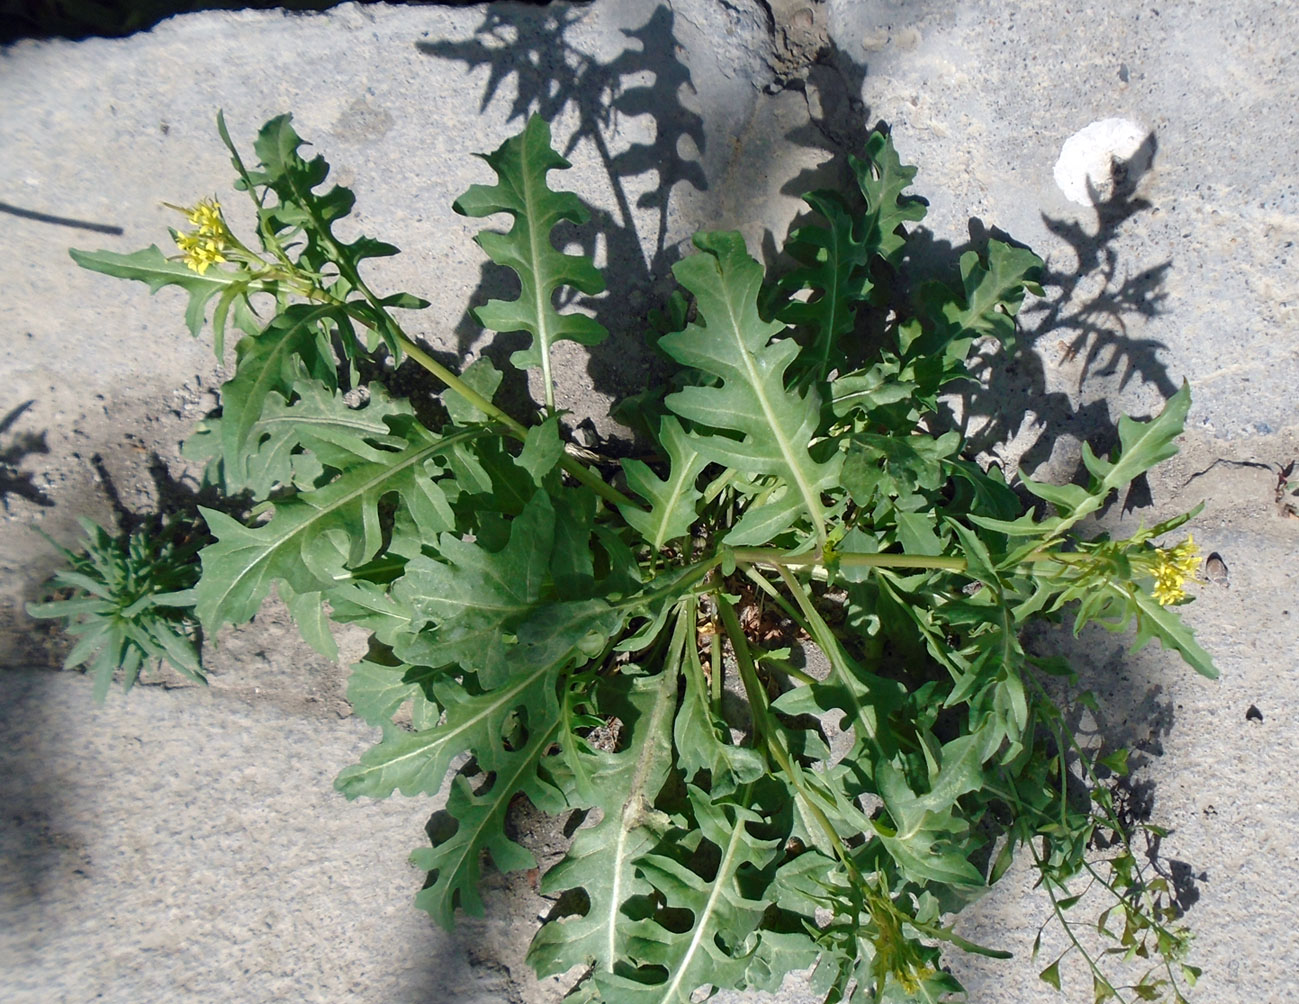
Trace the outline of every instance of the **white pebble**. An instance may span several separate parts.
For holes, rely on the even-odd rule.
[[[1091,123],[1066,140],[1054,168],[1055,181],[1065,196],[1074,203],[1088,206],[1107,201],[1112,197],[1114,188],[1113,168],[1115,162],[1127,162],[1141,149],[1150,131],[1134,121],[1120,118],[1110,118]],[[1133,165],[1139,172],[1149,165]]]

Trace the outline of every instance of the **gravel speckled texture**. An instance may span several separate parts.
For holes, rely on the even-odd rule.
[[[1130,655],[1125,639],[1097,632],[1049,642],[1071,652],[1100,699],[1099,732],[1134,747],[1156,821],[1171,828],[1156,857],[1182,889],[1203,975],[1196,1004],[1286,1004],[1299,998],[1298,878],[1299,522],[1277,495],[1277,468],[1299,457],[1299,182],[1296,177],[1299,10],[1265,0],[1162,5],[995,0],[974,4],[845,0],[598,0],[581,6],[341,7],[324,14],[208,13],[176,18],[132,39],[18,44],[0,52],[0,213],[4,218],[0,489],[0,987],[4,1004],[319,1001],[363,1004],[558,1001],[564,980],[535,981],[522,961],[542,901],[525,875],[488,880],[489,917],[444,934],[409,905],[422,879],[406,862],[434,803],[346,803],[331,781],[374,737],[347,712],[345,669],[305,649],[277,605],[211,644],[212,687],[143,687],[94,708],[87,679],[53,671],[68,643],[21,613],[57,560],[29,525],[70,542],[78,514],[108,520],[116,504],[139,512],[194,490],[176,445],[211,407],[221,375],[207,344],[184,333],[179,296],[77,270],[67,246],[127,251],[165,240],[174,215],[161,205],[217,193],[243,213],[213,122],[219,107],[245,150],[262,121],[286,110],[358,197],[352,227],[402,246],[402,256],[373,264],[377,287],[410,290],[434,302],[410,326],[438,352],[502,354],[518,346],[482,338],[465,309],[500,291],[451,201],[488,172],[470,153],[492,149],[540,108],[575,168],[559,177],[596,207],[594,249],[618,274],[600,319],[623,336],[586,359],[574,350],[559,355],[558,400],[609,432],[604,403],[651,380],[638,320],[668,289],[667,270],[698,228],[739,227],[755,252],[771,256],[808,189],[835,181],[840,156],[884,120],[931,206],[917,260],[948,268],[973,235],[1004,230],[1048,259],[1047,295],[1022,314],[1027,353],[975,398],[972,426],[993,457],[1055,479],[1074,476],[1082,441],[1107,449],[1119,413],[1150,414],[1187,378],[1195,396],[1181,457],[1151,476],[1149,506],[1104,517],[1124,532],[1205,500],[1194,536],[1226,562],[1230,584],[1206,585],[1186,615],[1223,672],[1209,683],[1157,648]],[[1048,908],[1021,867],[963,917],[962,934],[1016,951],[1012,963],[956,959],[974,1001],[1020,1004],[1055,999],[1026,955]],[[1121,175],[1114,199],[1094,208],[1071,203],[1052,173],[1068,136],[1107,117],[1148,125],[1148,168]],[[547,860],[560,849],[543,820],[518,823]],[[1065,964],[1065,1000],[1092,999],[1084,972]],[[795,974],[781,1004],[813,1000]],[[723,993],[725,1004],[778,998]]]

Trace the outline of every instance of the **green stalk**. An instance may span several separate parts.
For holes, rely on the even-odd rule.
[[[313,217],[316,232],[332,251],[331,258],[353,288],[359,290],[388,328],[398,346],[429,372],[498,422],[521,440],[526,433],[526,428],[465,384],[450,370],[421,350],[388,313],[378,298],[346,259],[326,225]],[[595,475],[577,460],[565,453],[560,462],[561,468],[581,483],[589,487],[611,504],[636,506],[637,504]],[[324,297],[354,314],[347,303],[338,300],[313,285],[306,295],[318,299]],[[553,392],[547,379],[547,411],[553,411]],[[309,202],[304,193],[299,193],[299,206],[307,207]],[[366,319],[356,317],[368,326],[373,327]]]
[[[390,331],[401,351],[445,385],[459,394],[474,406],[505,427],[508,432],[518,440],[523,440],[527,432],[527,428],[481,395],[459,378],[456,374],[418,346],[391,317],[384,313]],[[565,452],[559,462],[560,468],[580,483],[590,488],[612,505],[644,507],[610,485],[583,465],[580,461]],[[345,309],[353,319],[367,327],[375,328],[372,319],[357,311],[348,302],[340,300],[314,286],[305,288],[299,286],[298,291],[310,299],[333,304]],[[363,289],[367,296],[373,296]]]
[[[834,674],[844,676],[845,691],[851,697],[854,727],[862,729],[872,742],[877,743],[878,726],[857,697],[850,678],[847,654],[837,637],[808,597],[803,587],[784,565],[776,565],[779,574],[804,615],[812,638],[827,658]]]
[[[736,562],[740,562],[790,567],[810,566],[873,567],[908,569],[941,569],[960,572],[965,570],[967,566],[965,559],[956,557],[874,553],[836,552],[828,559],[820,548],[797,555],[790,555],[778,548],[737,547],[732,549]]]
[[[714,713],[720,717],[722,713],[722,701],[724,686],[724,669],[721,639],[720,634],[714,630],[710,642],[710,699]]]
[[[743,568],[745,575],[767,595],[781,610],[789,619],[810,636],[814,633],[803,618],[768,580],[754,567],[746,564]]]
[[[480,410],[504,425],[518,439],[523,439],[527,431],[525,427],[472,389],[450,370],[421,349],[403,332],[395,322],[390,322],[399,345],[409,357]],[[559,464],[562,469],[580,483],[590,488],[611,504],[631,506],[637,508],[644,508],[607,483],[566,451],[561,457]]]
[[[869,899],[879,896],[864,880],[832,824],[803,788],[800,769],[793,762],[779,740],[779,729],[773,729],[768,717],[769,712],[765,694],[758,679],[754,662],[741,626],[732,606],[725,596],[717,593],[715,598],[724,629],[730,640],[753,716],[755,731],[759,740],[797,790],[809,812],[822,828],[851,877],[855,888],[865,892]]]

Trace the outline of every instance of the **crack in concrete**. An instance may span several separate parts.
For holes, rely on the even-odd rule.
[[[850,73],[840,64],[840,53],[830,36],[825,0],[753,0],[766,16],[772,49],[766,64],[774,76],[764,89],[769,95],[791,90],[802,94],[807,107],[809,122],[835,150],[859,153],[859,143],[850,135],[851,129],[837,128],[834,120],[838,117],[826,106],[832,102],[848,110],[848,114],[864,117],[866,110]],[[815,79],[818,70],[822,71],[822,80]],[[841,92],[832,96],[826,93],[830,90]]]

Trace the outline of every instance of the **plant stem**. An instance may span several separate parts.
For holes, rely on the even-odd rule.
[[[855,887],[869,899],[876,899],[880,897],[864,880],[833,825],[802,785],[802,770],[791,758],[781,742],[781,730],[772,726],[768,718],[769,713],[766,695],[757,677],[756,668],[742,628],[728,599],[719,593],[714,596],[724,629],[731,643],[752,713],[756,737],[778,765],[798,793],[808,811],[825,833]]]
[[[450,370],[439,363],[407,337],[393,321],[394,333],[402,350],[413,360],[476,407],[504,425],[517,439],[523,439],[528,431],[525,427],[472,389]],[[580,483],[590,488],[611,504],[643,508],[635,502],[599,477],[574,457],[566,452],[560,458],[559,464],[562,469]]]
[[[720,717],[722,712],[722,701],[724,686],[724,675],[725,671],[720,633],[714,630],[710,642],[710,700],[714,713]]]
[[[1075,935],[1072,927],[1065,918],[1058,902],[1052,880],[1046,877],[1046,863],[1039,854],[1031,839],[1030,840],[1026,842],[1035,864],[1043,878],[1042,884],[1046,891],[1054,914],[1075,949],[1079,951],[1087,963],[1095,981],[1112,993],[1116,1000],[1126,1003],[1117,990],[1104,975],[1095,961]]]
[[[813,630],[802,617],[788,602],[772,584],[755,568],[751,565],[745,565],[743,570],[747,577],[774,601],[786,616],[808,635],[813,636]]]
[[[522,439],[527,433],[526,427],[493,404],[466,384],[452,371],[440,363],[416,344],[395,322],[391,322],[396,341],[403,353],[478,409],[507,428],[518,438]]]
[[[527,427],[490,402],[420,347],[403,331],[398,323],[384,313],[390,332],[401,351],[449,388],[459,394],[471,404],[505,427],[515,439],[523,440],[527,433]],[[559,462],[560,468],[580,483],[590,488],[608,502],[614,505],[644,508],[587,468],[578,460],[565,451]],[[340,300],[314,286],[306,288],[299,286],[297,290],[310,299],[334,304],[346,310],[353,319],[370,328],[376,328],[373,319],[353,309],[351,304]]]
[[[828,560],[820,548],[797,555],[790,555],[778,548],[736,547],[733,552],[736,561],[777,566],[828,566],[836,563],[841,567],[872,567],[914,569],[941,569],[953,571],[964,571],[967,566],[965,559],[957,557],[911,555],[887,553],[872,553],[837,552]]]

